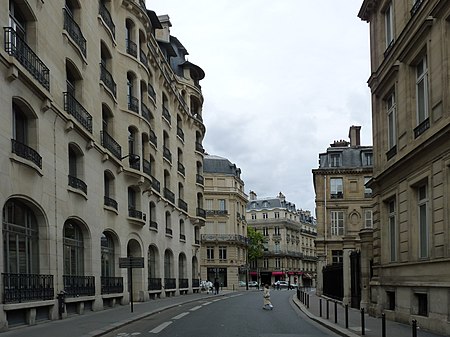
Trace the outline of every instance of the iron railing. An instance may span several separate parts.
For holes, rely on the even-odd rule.
[[[156,93],[153,87],[150,83],[148,83],[147,88],[148,95],[155,101],[156,101]]]
[[[114,97],[117,97],[117,86],[111,74],[107,69],[103,63],[100,63],[100,79],[113,94]]]
[[[70,92],[64,92],[64,110],[73,116],[74,116],[77,121],[90,132],[92,133],[92,117],[87,111],[75,98]]]
[[[165,278],[164,281],[164,286],[166,290],[169,289],[176,289],[176,279],[174,278]]]
[[[180,198],[178,200],[178,207],[183,210],[187,212],[188,210],[188,205],[185,201]]]
[[[151,176],[152,181],[151,185],[153,189],[157,191],[159,194],[160,190],[160,183],[155,177]]]
[[[202,175],[198,174],[196,174],[196,183],[201,184],[199,185],[204,185],[204,177]]]
[[[414,130],[414,137],[416,138],[426,131],[426,130],[430,128],[430,122],[429,118],[427,118],[418,125]]]
[[[122,293],[124,288],[123,285],[123,278],[121,277],[108,277],[102,276],[101,279],[101,294],[103,294]]]
[[[165,107],[163,107],[163,109],[162,114],[165,119],[169,122],[170,125],[171,123],[171,116],[169,110]]]
[[[100,1],[99,2],[99,13],[101,17],[110,30],[114,38],[115,38],[115,26],[114,24],[110,13],[104,4]]]
[[[20,303],[41,300],[49,300],[54,298],[54,294],[53,275],[27,274],[2,273],[3,283],[3,303]]]
[[[182,174],[183,175],[185,175],[185,168],[183,164],[179,161],[177,163],[177,168],[178,172]]]
[[[206,218],[206,211],[203,209],[198,207],[196,210],[196,215],[203,218]]]
[[[149,291],[160,290],[162,289],[162,283],[161,278],[148,278],[148,289]]]
[[[141,211],[137,210],[133,208],[129,208],[128,213],[129,217],[137,219],[144,220],[145,222],[146,218],[145,213],[144,213]]]
[[[157,229],[158,227],[158,225],[156,221],[152,220],[150,220],[149,223],[150,228],[152,228]]]
[[[82,191],[86,194],[87,194],[87,186],[85,182],[78,178],[74,176],[68,175],[68,185],[76,189],[78,189]]]
[[[4,43],[5,51],[10,55],[17,59],[20,64],[45,88],[50,91],[49,69],[47,67],[33,51],[27,44],[16,32],[12,27],[4,27]]]
[[[30,147],[14,139],[11,139],[12,145],[12,152],[16,154],[18,156],[32,162],[40,168],[42,168],[42,158],[37,151],[36,151]]]
[[[86,48],[86,40],[83,35],[80,28],[68,11],[66,8],[63,8],[64,16],[64,28],[80,49],[85,58],[87,53]]]
[[[137,57],[137,45],[136,43],[132,41],[127,39],[126,42],[126,52],[131,55],[135,57]]]
[[[202,242],[230,242],[248,244],[250,240],[246,237],[241,235],[233,234],[202,234],[201,237]]]
[[[101,144],[114,155],[117,159],[121,160],[122,156],[121,149],[121,147],[117,141],[110,135],[105,131],[104,130],[100,132],[101,134]]]
[[[169,149],[165,146],[163,146],[163,158],[167,159],[171,164],[172,162],[172,155]]]
[[[150,161],[149,161],[145,159],[143,159],[143,172],[151,176],[151,166]]]
[[[167,188],[164,188],[163,193],[164,191],[164,197],[170,201],[171,203],[175,204],[175,194]]]
[[[189,287],[189,283],[187,278],[180,278],[179,281],[179,288],[184,288],[184,289]]]
[[[148,66],[148,59],[144,51],[140,50],[140,60],[147,68]]]
[[[104,197],[104,205],[107,206],[114,208],[116,210],[118,210],[118,205],[117,201],[109,197],[105,196]]]
[[[63,275],[63,279],[64,289],[67,297],[90,296],[95,296],[95,276],[81,276]]]
[[[177,136],[184,141],[184,133],[181,127],[177,126]]]
[[[157,147],[157,137],[153,130],[150,130],[149,133],[149,139],[152,144],[156,147]]]
[[[135,97],[131,95],[128,95],[128,110],[138,113],[139,113],[139,102],[138,98]]]
[[[141,103],[141,113],[144,118],[150,123],[151,123],[151,113],[148,107],[143,103]]]

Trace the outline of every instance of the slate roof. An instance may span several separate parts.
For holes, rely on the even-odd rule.
[[[211,155],[207,155],[204,157],[203,168],[203,173],[218,173],[240,177],[241,171],[236,165],[232,163],[227,159],[219,156]]]

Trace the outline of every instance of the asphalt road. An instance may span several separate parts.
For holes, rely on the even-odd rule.
[[[271,290],[271,299],[274,306],[274,311],[262,310],[262,291],[250,290],[205,299],[179,306],[148,317],[106,334],[107,337],[154,336],[171,337],[285,337],[338,336],[311,321],[298,310],[292,302],[292,297],[296,291],[281,290],[277,291]]]

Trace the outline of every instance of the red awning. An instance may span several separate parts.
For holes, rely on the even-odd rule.
[[[276,271],[272,272],[272,275],[275,276],[280,276],[285,275],[285,273],[280,271]]]
[[[297,273],[293,272],[288,272],[288,275],[295,275]]]
[[[257,272],[250,272],[250,275],[253,276],[257,276]]]

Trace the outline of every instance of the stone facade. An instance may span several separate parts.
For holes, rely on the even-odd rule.
[[[315,286],[317,257],[314,242],[317,234],[316,221],[309,211],[298,210],[294,203],[287,201],[284,195],[280,192],[278,196],[273,198],[257,198],[256,193],[252,191],[246,208],[248,225],[261,232],[265,239],[263,257],[250,265],[250,275],[252,280],[264,284],[272,284],[280,279],[301,286]]]
[[[450,68],[449,63],[450,5],[448,1],[431,0],[401,1],[383,1],[365,0],[360,10],[359,17],[370,23],[370,49],[372,74],[368,81],[372,94],[372,114],[374,150],[374,175],[371,184],[374,200],[373,275],[371,282],[370,312],[375,315],[385,314],[387,318],[407,323],[414,319],[420,327],[446,335],[450,335],[450,230],[449,226],[450,210],[450,105],[448,97]]]
[[[245,217],[245,209],[248,199],[244,191],[244,183],[240,176],[241,170],[227,159],[218,156],[204,155],[204,176],[205,180],[204,205],[206,212],[206,224],[201,230],[201,270],[202,280],[208,280],[213,282],[217,279],[223,289],[238,290],[245,280],[245,266],[247,262],[247,225]]]
[[[0,253],[2,303],[0,307],[0,328],[63,317],[88,310],[98,310],[131,300],[144,301],[156,296],[168,296],[199,290],[199,272],[200,229],[204,224],[202,167],[204,154],[202,143],[205,131],[201,116],[203,99],[199,82],[205,75],[199,67],[185,60],[186,50],[176,38],[170,35],[168,16],[157,17],[141,0],[81,1],[76,0],[56,1],[21,1],[9,0],[9,10],[0,11],[0,22],[5,31],[0,38],[0,103],[3,108],[0,126],[0,204],[3,210],[2,225],[3,244]],[[132,270],[132,299],[129,294],[127,269],[119,267],[119,257],[133,257],[137,267]],[[59,303],[56,295],[64,293],[65,299]]]
[[[362,245],[362,235],[371,237],[372,228],[372,197],[371,190],[364,186],[372,178],[372,146],[360,146],[360,126],[351,126],[349,132],[350,141],[340,140],[330,145],[326,152],[319,154],[319,168],[312,170],[316,198],[317,236],[315,243],[319,260],[318,265],[318,278],[317,293],[340,299],[353,307],[365,307],[368,302],[369,262],[371,258],[370,239],[366,245]],[[324,267],[329,269],[324,275]]]

